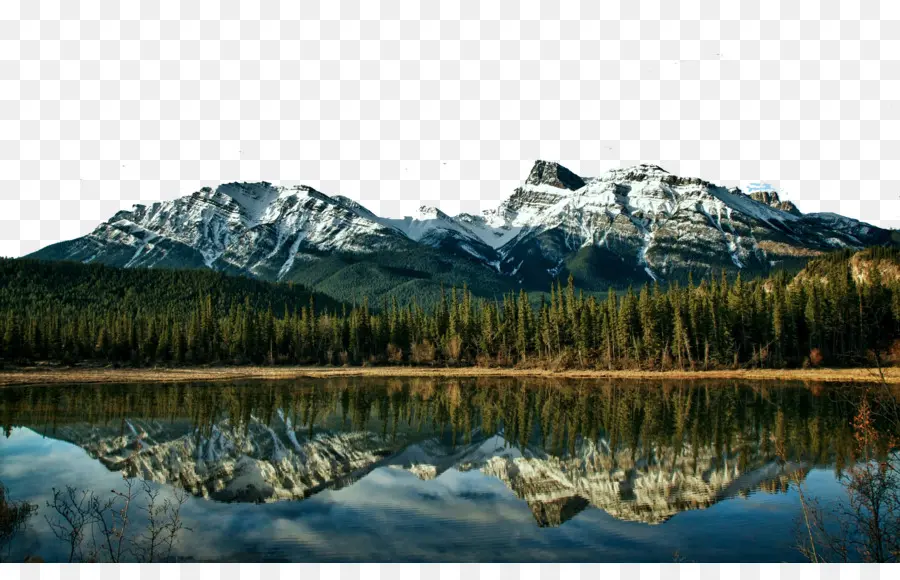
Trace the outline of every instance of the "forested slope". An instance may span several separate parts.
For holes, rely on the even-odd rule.
[[[659,283],[601,297],[579,293],[570,277],[567,287],[558,282],[537,306],[523,292],[506,294],[495,300],[476,299],[468,289],[448,289],[433,307],[422,307],[413,295],[408,303],[388,302],[372,305],[365,298],[355,306],[340,306],[294,285],[270,284],[203,271],[126,270],[79,264],[0,260],[0,358],[15,363],[42,360],[117,362],[137,365],[218,363],[313,364],[475,364],[634,369],[835,366],[871,364],[874,353],[883,361],[900,354],[900,251],[887,248],[874,248],[855,253],[848,251],[816,259],[797,276],[782,272],[754,280],[724,276],[662,287]]]

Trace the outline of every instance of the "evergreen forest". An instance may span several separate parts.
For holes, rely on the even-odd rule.
[[[313,365],[462,365],[655,370],[735,368],[776,368],[888,364],[900,355],[900,249],[872,248],[859,252],[843,251],[816,259],[797,275],[779,271],[760,279],[725,275],[666,285],[656,283],[600,295],[582,293],[572,282],[557,281],[537,302],[523,291],[476,299],[466,286],[445,289],[436,305],[424,307],[413,298],[402,303],[395,298],[352,304],[340,303],[298,285],[268,283],[209,271],[181,270],[119,269],[100,265],[0,259],[0,361],[10,366],[45,361],[143,366],[216,364]]]

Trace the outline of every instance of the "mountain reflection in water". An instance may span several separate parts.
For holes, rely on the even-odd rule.
[[[471,473],[500,482],[532,511],[535,527],[552,529],[595,507],[619,521],[658,525],[687,510],[705,509],[727,498],[744,497],[753,491],[786,492],[789,478],[820,468],[839,470],[852,461],[854,444],[851,422],[860,393],[857,388],[715,382],[560,381],[529,379],[350,379],[214,384],[185,384],[53,386],[0,390],[0,415],[8,437],[14,427],[25,427],[48,438],[73,443],[111,472],[123,471],[168,487],[177,486],[211,502],[266,503],[304,500],[325,491],[349,487],[379,468],[406,471],[427,482],[448,473]],[[457,496],[475,503],[492,501],[495,491],[461,490]],[[81,484],[49,481],[48,485]],[[427,491],[418,498],[428,502]]]

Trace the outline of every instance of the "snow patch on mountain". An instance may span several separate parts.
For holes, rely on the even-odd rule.
[[[793,254],[812,255],[833,249],[889,243],[891,233],[859,221],[828,213],[803,215],[771,189],[748,194],[694,178],[678,177],[655,165],[644,164],[612,170],[595,177],[581,177],[555,162],[537,160],[525,181],[497,209],[452,217],[434,207],[423,206],[415,215],[402,218],[381,218],[355,201],[340,195],[331,197],[308,186],[280,187],[267,182],[222,184],[214,190],[207,187],[187,196],[121,211],[83,238],[38,251],[34,256],[114,264],[127,267],[198,267],[238,271],[274,280],[288,279],[297,269],[329,253],[367,254],[411,248],[410,241],[483,264],[484,270],[519,277],[524,258],[543,265],[528,270],[531,275],[544,269],[549,276],[564,275],[565,263],[604,269],[603,260],[617,259],[616,267],[645,273],[650,280],[664,280],[689,271],[726,267],[761,270]],[[590,247],[603,248],[598,263],[568,259]]]
[[[227,196],[236,202],[242,210],[249,223],[256,224],[270,207],[272,202],[288,189],[273,187],[268,181],[258,183],[230,183],[220,185],[215,192]]]
[[[385,218],[384,221],[403,233],[412,240],[419,241],[425,237],[438,231],[447,230],[457,232],[466,237],[474,237],[474,232],[463,224],[436,208],[422,205],[415,216],[407,216],[401,219],[393,219]]]

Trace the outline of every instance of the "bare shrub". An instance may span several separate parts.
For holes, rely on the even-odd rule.
[[[146,514],[147,524],[143,530],[133,533],[131,524],[130,509],[138,496],[135,480],[123,474],[124,491],[111,490],[112,497],[103,498],[89,490],[81,490],[67,485],[65,490],[53,489],[53,499],[46,504],[55,513],[53,517],[45,515],[46,520],[57,539],[66,543],[69,551],[68,562],[106,562],[117,563],[131,557],[140,562],[170,561],[178,534],[185,529],[179,513],[187,498],[187,493],[180,489],[176,491],[174,501],[170,499],[159,500],[160,491],[153,488],[148,481],[141,481],[141,490],[146,498],[146,505],[138,508]]]
[[[887,457],[877,452],[879,448],[895,449],[898,442],[876,430],[876,413],[867,395],[860,404],[853,422],[857,456],[854,465],[841,473],[840,482],[846,492],[846,500],[839,501],[830,509],[825,509],[818,500],[805,498],[801,482],[796,482],[800,497],[803,516],[802,524],[798,525],[798,549],[813,562],[839,561],[900,562],[900,477],[896,456],[889,453]]]
[[[435,361],[436,355],[436,349],[433,343],[427,340],[422,340],[424,341],[415,343],[411,348],[411,360],[416,364],[431,364]]]
[[[900,339],[896,339],[892,344],[889,350],[888,356],[888,360],[889,364],[896,366],[900,366]]]
[[[8,545],[16,534],[23,529],[27,522],[37,509],[37,506],[26,502],[14,502],[9,499],[8,490],[0,483],[0,561],[2,561],[3,549]]]
[[[159,502],[159,490],[152,488],[145,479],[141,484],[145,495],[148,499],[147,506],[141,508],[147,515],[148,525],[140,535],[132,541],[132,552],[138,560],[144,562],[169,561],[179,532],[184,528],[180,515],[180,511],[187,499],[187,493],[180,489],[176,490],[174,502],[167,498]]]
[[[813,348],[809,354],[809,363],[814,369],[820,366],[824,360],[824,357],[821,352],[819,348]]]
[[[476,363],[475,361],[476,366],[484,368],[489,368],[493,366],[493,362],[492,358],[488,355],[481,353],[476,356]]]
[[[386,351],[387,355],[388,361],[395,364],[403,362],[403,350],[399,347],[393,344],[388,344]]]
[[[576,361],[575,355],[567,350],[562,352],[550,361],[550,369],[556,371],[574,368]]]

